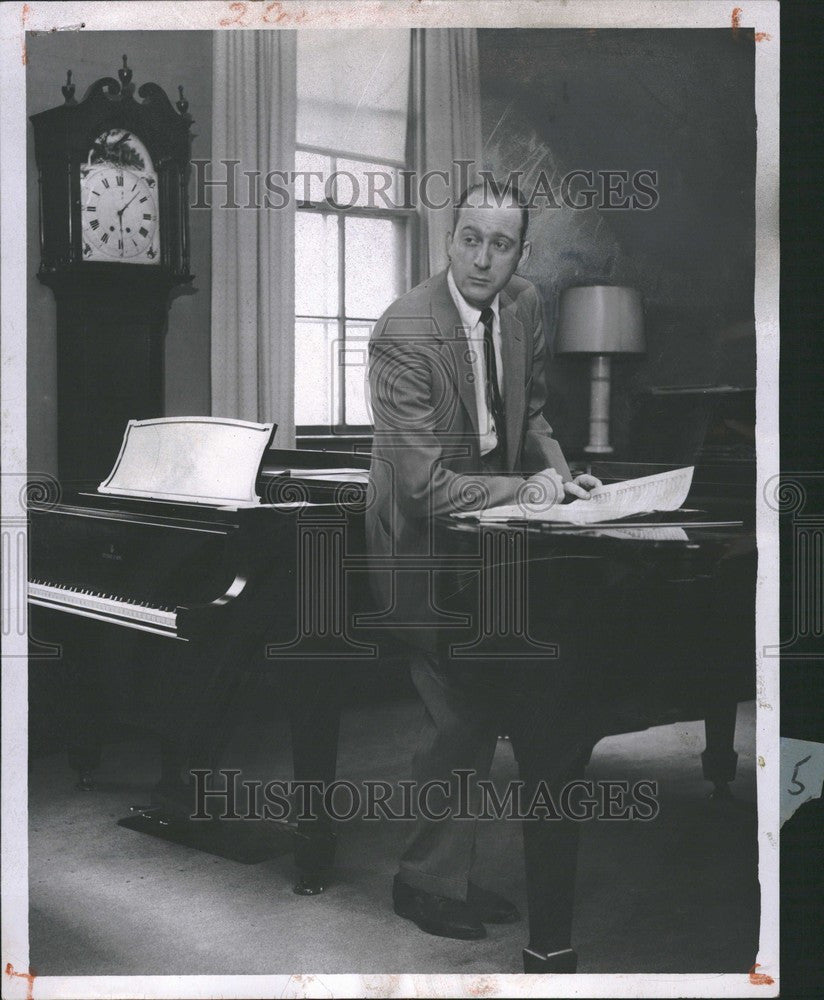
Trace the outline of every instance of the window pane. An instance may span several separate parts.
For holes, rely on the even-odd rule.
[[[296,212],[295,253],[295,310],[298,315],[336,316],[338,311],[338,288],[337,265],[338,244],[337,217],[305,210]]]
[[[344,367],[345,405],[345,423],[351,425],[364,425],[371,424],[371,414],[368,404],[369,397],[368,376],[368,343],[373,323],[355,323],[349,322],[346,326],[346,342],[345,349],[339,352],[339,361]]]
[[[330,425],[337,422],[337,389],[333,376],[337,360],[338,327],[336,320],[322,321],[297,318],[295,328],[295,420],[297,425]]]
[[[405,236],[406,224],[403,220],[349,217],[345,221],[346,316],[360,318],[377,319],[390,304],[406,290],[406,265]]]
[[[333,29],[297,32],[297,144],[323,147],[370,158],[405,161],[410,53],[410,29]]]
[[[297,176],[294,185],[294,195],[296,202],[322,202],[325,197],[325,184],[332,172],[332,162],[331,158],[318,153],[301,150],[295,150],[295,174],[303,174],[307,176]],[[320,174],[321,176],[309,176],[313,174]]]
[[[359,161],[338,157],[335,198],[337,202],[345,206],[366,206],[374,208],[402,208],[404,192],[398,168],[377,163]]]

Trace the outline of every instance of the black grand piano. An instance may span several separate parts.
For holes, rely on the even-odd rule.
[[[367,498],[363,478],[339,470],[368,468],[368,455],[270,448],[257,477],[261,506],[195,505],[103,495],[88,484],[76,484],[56,502],[30,502],[30,636],[40,652],[58,643],[66,680],[68,753],[84,787],[90,787],[106,727],[113,717],[162,737],[162,768],[146,817],[162,824],[185,823],[192,810],[191,769],[214,767],[231,725],[228,707],[242,684],[261,672],[279,672],[290,711],[295,779],[334,781],[340,708],[335,679],[344,673],[404,659],[386,631],[375,627],[364,548],[363,513]],[[584,528],[444,522],[440,529],[468,574],[503,588],[525,572],[524,626],[536,642],[553,641],[544,595],[563,591],[568,599],[555,604],[604,651],[604,669],[581,688],[598,718],[593,738],[681,719],[705,719],[707,741],[701,765],[716,795],[726,795],[737,766],[733,740],[737,702],[754,697],[755,486],[752,462],[716,461],[697,466],[686,508],[662,524],[660,518]],[[530,935],[524,958],[525,971],[574,972],[577,958],[570,942],[578,823],[524,823]],[[332,825],[321,816],[289,828],[298,871],[297,892],[316,893],[335,875]],[[591,470],[608,482],[666,470],[665,464],[602,463]],[[482,611],[468,617],[467,646],[495,640]],[[599,625],[594,628],[587,588],[598,578]],[[116,702],[101,696],[114,674],[118,677]],[[520,764],[533,780],[541,775],[541,761]]]

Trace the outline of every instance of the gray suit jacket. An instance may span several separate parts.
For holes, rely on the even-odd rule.
[[[406,640],[434,652],[447,622],[438,596],[456,586],[433,529],[434,518],[458,510],[472,510],[513,502],[525,476],[544,468],[553,467],[566,482],[570,477],[569,468],[542,412],[546,399],[545,350],[540,301],[535,287],[516,276],[500,294],[500,311],[508,467],[509,475],[482,474],[477,411],[468,344],[443,271],[395,301],[375,325],[369,344],[369,373],[374,430],[370,476],[370,501],[366,514],[367,543],[373,587],[385,612],[382,620]]]

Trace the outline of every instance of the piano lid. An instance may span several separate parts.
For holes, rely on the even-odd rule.
[[[275,434],[276,424],[262,424],[225,418],[199,416],[130,420],[126,428],[120,452],[111,473],[98,488],[98,492],[119,496],[210,505],[258,505],[261,499],[256,492],[256,483],[264,455]]]

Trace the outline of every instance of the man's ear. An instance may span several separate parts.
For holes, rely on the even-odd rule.
[[[451,256],[452,236],[453,236],[452,232],[447,232],[445,238],[445,250],[446,248],[447,259],[451,261]]]
[[[524,241],[522,248],[521,255],[518,264],[518,268],[522,267],[526,263],[529,258],[531,251],[531,243],[528,241]]]

